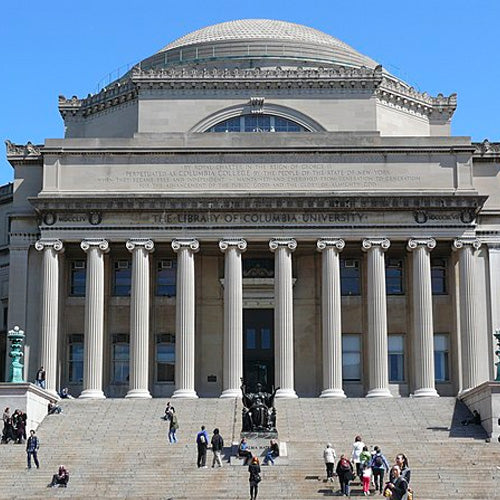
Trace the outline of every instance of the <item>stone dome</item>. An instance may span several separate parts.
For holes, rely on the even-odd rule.
[[[246,19],[221,23],[206,27],[183,36],[167,45],[154,55],[141,62],[142,69],[166,67],[174,65],[228,65],[249,66],[248,61],[252,61],[251,66],[261,66],[276,63],[289,66],[317,66],[340,65],[352,67],[364,66],[375,69],[377,63],[336,38],[320,31],[303,25],[282,21],[262,19]]]

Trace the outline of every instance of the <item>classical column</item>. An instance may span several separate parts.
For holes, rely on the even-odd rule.
[[[367,279],[368,329],[369,386],[369,390],[366,397],[392,397],[389,388],[388,363],[387,318],[385,268],[384,252],[390,247],[390,241],[386,239],[364,239],[361,247],[367,254]]]
[[[57,362],[59,298],[59,255],[63,250],[63,243],[57,239],[40,239],[35,244],[36,250],[43,251],[42,274],[42,282],[40,288],[42,292],[41,325],[41,359],[40,363],[44,368],[46,372],[46,389],[57,396]]]
[[[276,386],[281,388],[276,392],[276,398],[298,398],[294,389],[294,350],[293,327],[293,289],[292,266],[292,253],[298,245],[294,239],[276,239],[270,240],[269,244],[271,251],[275,253],[275,285],[274,289],[275,301],[275,360]]]
[[[430,237],[426,239],[409,239],[407,249],[413,253],[412,262],[412,272],[413,338],[413,357],[415,365],[414,370],[414,397],[438,396],[435,386],[434,353],[432,292],[431,275],[430,252],[436,245],[436,241]]]
[[[176,354],[175,365],[175,391],[172,398],[198,398],[194,389],[195,367],[195,276],[194,255],[199,249],[199,242],[194,239],[175,239],[171,245],[177,256],[176,331],[176,339],[175,350]]]
[[[477,307],[476,302],[475,251],[479,249],[481,244],[477,239],[472,238],[468,239],[458,239],[454,240],[452,246],[453,250],[458,251],[459,279],[460,336],[461,342],[462,380],[462,391],[474,388],[481,382],[478,354],[478,346],[479,340],[477,335],[476,324]]]
[[[104,325],[104,254],[109,252],[109,243],[103,239],[87,239],[82,241],[80,246],[87,255],[86,282],[85,319],[84,334],[84,357],[83,390],[79,398],[100,399],[105,398],[102,388],[103,372],[103,347]]]
[[[149,239],[131,239],[126,242],[126,247],[132,254],[132,269],[130,315],[130,344],[131,350],[129,380],[129,390],[125,398],[152,398],[148,389],[149,353],[149,345],[150,283],[150,274],[149,255],[154,249],[154,242]]]
[[[323,360],[323,390],[320,397],[346,398],[342,386],[342,342],[341,319],[341,296],[340,277],[339,254],[346,245],[343,239],[319,239],[317,243],[317,248],[322,254],[322,338]]]
[[[219,242],[219,248],[225,253],[224,274],[224,328],[223,371],[223,391],[220,398],[232,398],[241,396],[240,384],[243,373],[243,320],[242,316],[243,298],[241,253],[246,250],[247,242],[242,239],[226,239]]]

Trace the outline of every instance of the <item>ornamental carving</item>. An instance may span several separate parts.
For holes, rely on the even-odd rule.
[[[319,239],[317,242],[317,250],[321,252],[322,251],[329,248],[333,248],[335,250],[339,252],[343,250],[345,246],[345,241],[342,239]]]
[[[419,247],[423,247],[429,250],[435,249],[436,245],[436,240],[432,238],[413,238],[408,241],[407,246],[408,251],[410,251],[414,250]]]
[[[241,252],[245,251],[247,247],[247,243],[246,240],[242,239],[225,239],[219,241],[219,248],[220,248],[222,252],[224,252],[229,249],[235,249]]]
[[[48,238],[46,239],[42,239],[38,240],[35,244],[35,249],[38,251],[42,251],[46,249],[52,249],[57,252],[61,252],[64,250],[64,246],[62,242],[58,239],[52,239]]]
[[[101,223],[102,219],[102,213],[98,211],[90,211],[88,214],[88,220],[91,225],[98,225]]]
[[[174,239],[171,244],[172,248],[176,253],[182,250],[188,250],[194,253],[199,252],[199,241],[195,239]]]
[[[81,242],[80,246],[83,251],[86,252],[93,248],[97,248],[99,250],[104,253],[108,253],[110,249],[108,240],[103,239],[86,239]]]
[[[36,156],[40,156],[41,152],[42,145],[34,145],[29,141],[24,145],[20,145],[12,143],[8,138],[5,142],[7,152],[7,156],[21,156],[25,157]]]
[[[364,251],[368,251],[375,248],[379,248],[383,251],[385,251],[389,249],[390,245],[391,244],[389,239],[385,238],[374,238],[372,239],[364,239],[362,243],[362,250]]]
[[[131,239],[126,242],[126,247],[129,252],[133,252],[135,250],[142,248],[148,252],[153,252],[154,250],[154,243],[151,239],[143,238],[145,239],[139,238],[135,238],[137,239]]]
[[[297,247],[297,243],[295,239],[285,238],[276,238],[269,241],[269,246],[271,251],[273,252],[280,248],[284,248],[289,250],[293,252]]]

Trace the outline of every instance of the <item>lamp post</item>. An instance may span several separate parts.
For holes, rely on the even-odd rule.
[[[11,360],[11,364],[9,374],[9,382],[14,383],[20,383],[24,382],[23,371],[24,366],[22,362],[22,357],[24,356],[23,349],[23,344],[25,337],[24,331],[22,331],[17,325],[13,329],[8,332],[8,338],[11,343],[11,350],[9,354]]]

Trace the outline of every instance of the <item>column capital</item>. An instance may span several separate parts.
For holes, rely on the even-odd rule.
[[[287,248],[291,251],[293,252],[297,247],[297,243],[295,239],[291,238],[274,238],[269,241],[269,246],[271,251],[273,252],[279,248]]]
[[[344,249],[345,245],[345,241],[342,239],[318,239],[317,242],[317,251],[321,252],[326,249],[328,248],[332,248],[337,251],[340,252]]]
[[[229,249],[233,248],[242,252],[246,251],[247,247],[247,243],[246,240],[242,239],[223,239],[219,241],[219,247],[222,252],[224,252]]]
[[[129,250],[129,252],[133,252],[135,250],[139,248],[143,248],[148,252],[153,252],[154,250],[154,243],[151,239],[143,238],[139,238],[137,239],[131,239],[127,240],[126,245],[127,250]]]
[[[176,253],[181,250],[190,250],[194,253],[199,251],[199,241],[195,239],[174,239],[171,244],[172,248]]]
[[[83,251],[87,253],[91,248],[96,248],[103,253],[108,253],[110,249],[108,240],[102,239],[85,239],[81,241],[80,247]]]
[[[55,252],[60,252],[64,251],[64,246],[61,240],[57,239],[44,238],[44,239],[37,240],[35,244],[35,248],[37,251],[41,251],[46,249],[47,248],[52,248]]]
[[[386,238],[368,238],[363,240],[362,245],[362,249],[363,251],[367,251],[371,249],[376,247],[380,247],[382,251],[386,251],[390,246],[390,240]]]
[[[432,238],[411,238],[410,240],[409,238],[407,245],[407,249],[408,251],[412,251],[419,247],[425,247],[429,250],[435,249],[436,245],[436,240]]]
[[[458,238],[454,240],[453,241],[452,246],[452,250],[455,251],[461,250],[465,247],[472,247],[472,251],[477,250],[481,247],[481,242],[476,238]]]

